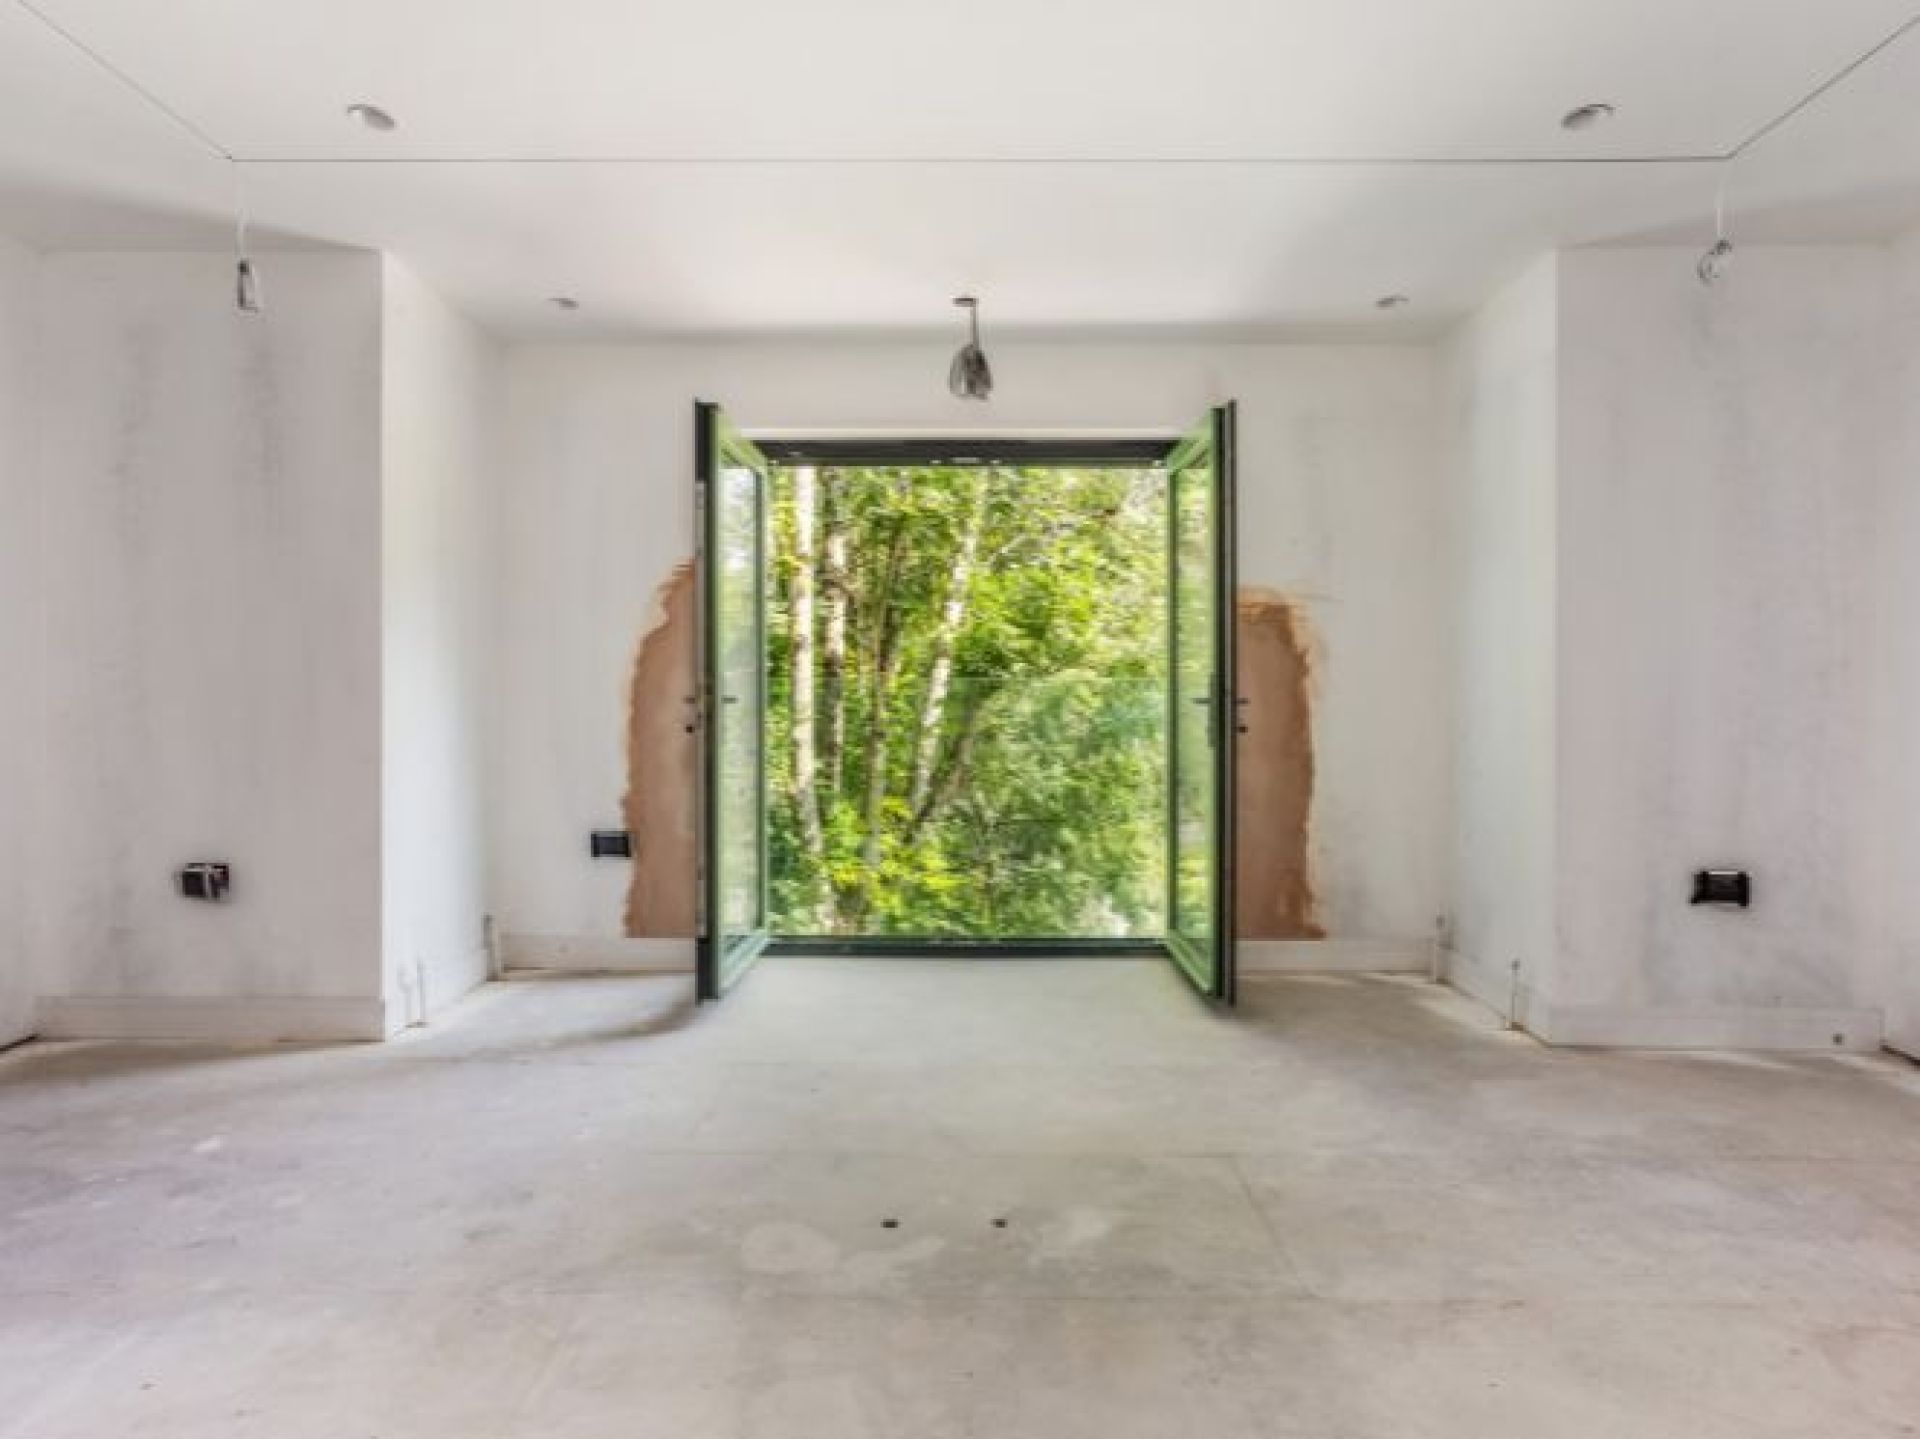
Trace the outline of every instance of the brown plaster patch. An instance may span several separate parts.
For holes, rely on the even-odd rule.
[[[625,933],[632,938],[685,938],[695,934],[697,866],[697,740],[688,728],[692,713],[688,700],[695,683],[695,605],[693,564],[682,562],[656,591],[654,610],[637,649],[630,687],[627,732],[628,786],[622,807],[634,850],[625,918]]]
[[[1248,939],[1323,939],[1311,870],[1310,827],[1315,774],[1312,720],[1313,680],[1311,633],[1305,607],[1281,593],[1244,587],[1237,596],[1236,679],[1246,728],[1236,750],[1236,935]]]

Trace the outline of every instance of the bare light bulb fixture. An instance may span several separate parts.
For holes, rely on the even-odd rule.
[[[261,282],[250,257],[248,243],[249,219],[240,169],[236,163],[234,169],[235,191],[235,298],[236,308],[243,313],[256,314],[263,312],[264,304]]]
[[[1560,120],[1561,127],[1567,131],[1577,133],[1595,128],[1612,119],[1616,113],[1616,108],[1608,102],[1591,102],[1579,106],[1567,112]]]
[[[959,296],[954,299],[954,305],[968,311],[969,339],[956,353],[951,363],[948,381],[950,391],[957,398],[985,401],[991,397],[993,378],[989,362],[980,344],[978,321],[978,299],[972,296]]]
[[[363,102],[357,102],[346,106],[345,114],[370,130],[383,133],[393,131],[398,124],[391,113],[374,104]]]
[[[1696,264],[1696,276],[1702,284],[1711,287],[1719,283],[1731,268],[1734,246],[1727,236],[1725,220],[1725,178],[1723,173],[1716,192],[1715,209],[1715,239],[1711,246],[1703,252]]]

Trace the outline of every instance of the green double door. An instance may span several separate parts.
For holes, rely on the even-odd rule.
[[[766,458],[733,429],[717,406],[702,401],[695,414],[700,774],[698,992],[701,1000],[719,999],[741,979],[768,945],[766,570],[770,476]],[[1226,1005],[1235,1001],[1233,922],[1233,752],[1238,725],[1234,677],[1234,408],[1217,408],[1167,456],[1168,572],[1167,954],[1202,994]]]

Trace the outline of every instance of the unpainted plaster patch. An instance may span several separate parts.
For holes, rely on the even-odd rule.
[[[628,786],[623,804],[625,821],[634,843],[624,931],[630,938],[683,938],[696,932],[697,740],[689,728],[695,673],[695,602],[693,562],[685,561],[656,589],[654,609],[638,647],[632,673],[627,730]]]
[[[1247,939],[1323,939],[1311,868],[1311,815],[1315,773],[1312,722],[1314,668],[1309,623],[1302,604],[1276,592],[1244,587],[1238,596],[1237,681],[1248,731],[1239,742],[1236,780],[1238,868],[1236,933]],[[629,696],[626,822],[635,843],[624,930],[632,938],[683,938],[696,927],[697,743],[688,726],[688,697],[695,682],[693,567],[684,561],[656,591],[654,610],[637,650]]]
[[[1326,937],[1319,919],[1311,865],[1311,816],[1315,777],[1313,730],[1314,671],[1310,623],[1303,604],[1277,592],[1248,587],[1237,593],[1236,678],[1245,730],[1236,752],[1236,935],[1249,939],[1314,939]]]

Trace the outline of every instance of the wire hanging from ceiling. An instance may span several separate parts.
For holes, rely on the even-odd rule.
[[[239,165],[232,166],[234,181],[235,263],[235,304],[239,311],[251,314],[261,313],[264,309],[264,299],[260,278],[254,266],[249,250],[249,218],[243,173]]]
[[[1913,15],[1722,151],[1633,155],[1340,156],[1167,154],[1138,156],[1054,155],[1002,156],[585,155],[299,156],[241,156],[32,0],[15,0],[16,6],[187,135],[208,154],[231,165],[237,178],[246,164],[394,165],[861,166],[1240,166],[1274,168],[1377,168],[1446,169],[1611,166],[1714,165],[1719,171],[1715,210],[1715,240],[1695,264],[1699,280],[1710,287],[1724,278],[1735,249],[1726,228],[1725,191],[1727,169],[1751,149],[1787,125],[1867,65],[1920,28],[1920,14]],[[263,307],[259,279],[248,252],[245,205],[236,203],[236,303],[241,310],[255,314]]]
[[[1726,275],[1731,266],[1735,248],[1727,233],[1726,217],[1727,167],[1723,165],[1717,178],[1714,207],[1714,240],[1698,259],[1695,269],[1697,277],[1703,285],[1711,287],[1718,284]]]

